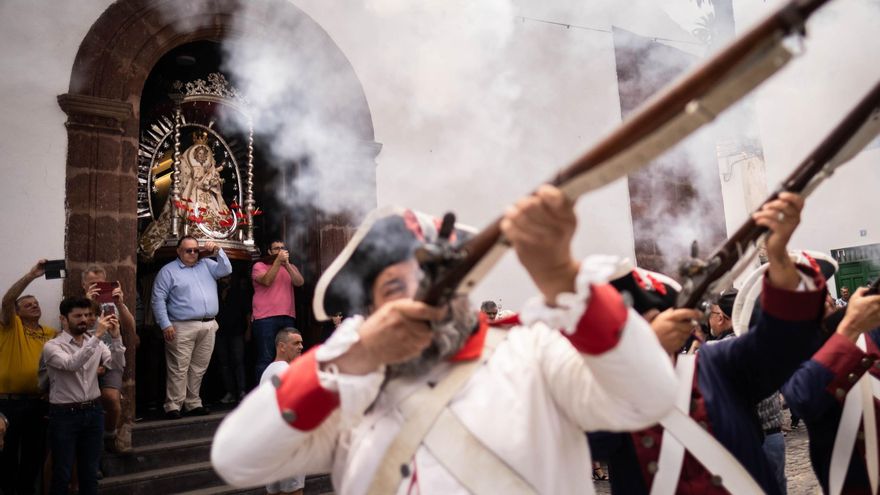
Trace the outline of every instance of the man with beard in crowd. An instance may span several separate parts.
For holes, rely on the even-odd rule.
[[[331,472],[338,493],[591,493],[590,456],[582,431],[593,429],[633,430],[654,423],[670,408],[675,380],[670,363],[646,321],[626,307],[619,293],[606,283],[617,261],[597,256],[579,263],[571,258],[570,245],[576,222],[573,205],[558,189],[543,185],[535,195],[522,199],[505,215],[500,228],[544,297],[532,302],[521,315],[526,323],[506,331],[489,329],[485,316],[479,319],[462,296],[443,309],[412,300],[421,276],[413,251],[428,230],[394,214],[375,222],[366,234],[364,226],[321,279],[316,290],[316,314],[333,314],[322,307],[335,297],[360,307],[346,320],[325,344],[301,356],[274,385],[258,387],[220,426],[211,450],[215,469],[228,482],[237,486],[258,485],[296,473]]]

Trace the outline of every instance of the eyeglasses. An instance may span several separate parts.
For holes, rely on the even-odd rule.
[[[188,254],[196,254],[200,251],[199,250],[198,248],[191,248],[187,249],[184,249],[184,252]]]
[[[270,247],[270,251],[285,250],[286,248],[286,247],[282,245],[283,246],[274,246]]]
[[[727,319],[730,318],[723,313],[721,312],[716,312],[712,311],[714,312],[710,312],[710,316],[713,317],[724,319]]]

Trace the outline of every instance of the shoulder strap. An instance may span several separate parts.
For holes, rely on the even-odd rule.
[[[480,359],[455,364],[449,374],[432,388],[425,388],[407,398],[401,406],[405,421],[401,429],[385,453],[368,491],[368,495],[387,495],[396,492],[403,478],[403,474],[420,444],[437,420],[443,410],[452,398],[488,358],[494,348],[506,335],[505,331],[489,329],[483,354]]]
[[[829,475],[829,494],[838,495],[842,492],[848,468],[853,454],[860,423],[863,427],[865,435],[865,448],[866,465],[872,490],[876,494],[878,485],[878,445],[874,405],[874,390],[876,386],[870,373],[866,372],[855,386],[848,393],[844,402],[843,409],[833,447]],[[861,334],[856,342],[860,350],[866,351],[865,335]]]
[[[682,357],[695,358],[695,356],[680,356],[676,368],[679,381],[675,406],[671,412],[659,422],[664,428],[659,468],[651,490],[651,495],[665,495],[675,493],[679,479],[685,450],[689,451],[713,474],[719,477],[725,489],[735,495],[744,494],[763,493],[763,490],[741,463],[713,436],[695,422],[687,413],[696,365],[695,360],[681,361]],[[665,468],[671,471],[664,473]],[[675,441],[667,443],[671,438]],[[671,452],[666,453],[671,446]]]

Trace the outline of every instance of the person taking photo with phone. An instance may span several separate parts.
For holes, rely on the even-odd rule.
[[[4,447],[0,453],[0,493],[13,494],[34,494],[35,481],[39,474],[45,454],[45,444],[47,403],[42,399],[38,381],[38,370],[40,357],[44,344],[57,334],[54,328],[40,324],[41,310],[38,300],[32,295],[21,295],[32,282],[45,274],[45,259],[41,259],[22,277],[11,286],[3,297],[0,312],[0,414],[5,415],[8,421]]]
[[[135,320],[133,315],[124,303],[124,294],[119,282],[108,282],[106,269],[98,265],[91,265],[82,273],[82,286],[87,298],[95,303],[95,310],[105,314],[114,313],[117,317],[121,326],[121,335],[135,335]],[[130,445],[121,445],[117,437],[117,430],[121,414],[121,392],[123,377],[123,368],[105,367],[105,372],[98,377],[98,382],[101,393],[101,400],[105,414],[104,439],[104,446],[107,451],[115,453],[131,451]],[[109,346],[111,342],[110,334],[104,334],[102,341]],[[131,342],[124,342],[131,346]]]
[[[93,304],[87,297],[77,296],[63,299],[59,308],[62,333],[45,344],[42,355],[47,367],[49,382],[49,443],[51,448],[52,468],[51,495],[67,494],[75,458],[76,462],[80,495],[97,494],[97,473],[101,455],[104,426],[104,414],[100,399],[101,395],[98,385],[98,367],[103,364],[110,369],[123,369],[125,365],[125,349],[120,335],[118,318],[112,313],[102,314],[94,324],[94,336],[87,333],[92,328]],[[111,335],[111,343],[108,347],[102,340],[105,334]]]

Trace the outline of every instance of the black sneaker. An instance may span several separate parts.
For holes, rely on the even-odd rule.
[[[184,413],[187,416],[205,416],[210,414],[210,410],[203,406],[202,406],[189,410]]]
[[[181,418],[181,414],[179,410],[171,410],[165,412],[165,419],[170,420],[174,420],[179,419]]]

